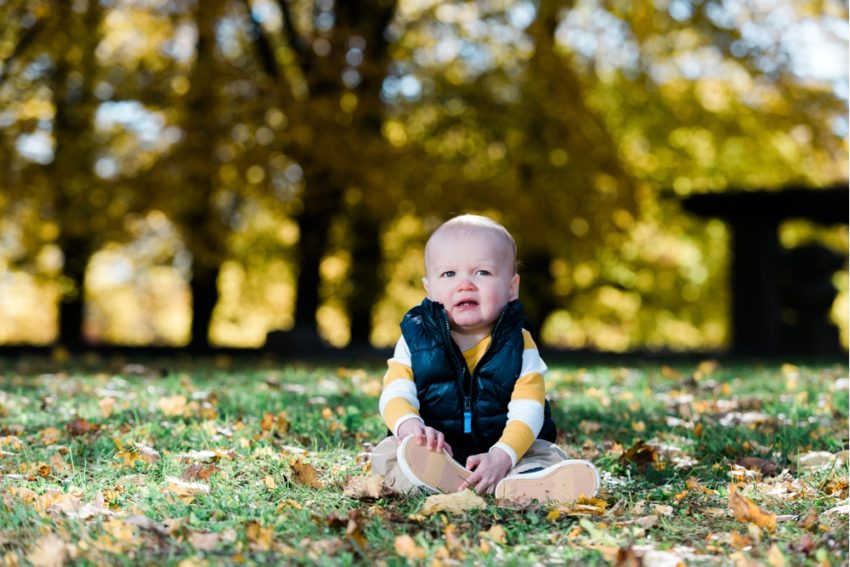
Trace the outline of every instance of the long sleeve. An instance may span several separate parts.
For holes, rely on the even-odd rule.
[[[379,403],[380,413],[387,427],[396,435],[400,425],[410,419],[417,419],[422,421],[418,411],[420,406],[414,381],[411,360],[410,351],[403,337],[401,337],[396,346],[393,357],[388,360],[388,367],[383,380],[383,388]]]
[[[520,376],[515,384],[508,407],[508,420],[502,435],[494,447],[499,447],[508,453],[514,465],[518,462],[531,446],[542,428],[544,420],[545,385],[543,376],[547,369],[528,330],[523,330],[524,346]]]

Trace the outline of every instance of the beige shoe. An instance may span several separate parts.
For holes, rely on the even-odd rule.
[[[509,475],[496,485],[495,494],[496,499],[522,504],[529,504],[534,501],[543,502],[570,503],[582,496],[593,497],[597,492],[601,484],[598,470],[591,462],[583,460],[568,460],[536,471]]]
[[[397,459],[402,472],[414,485],[435,493],[451,493],[456,492],[463,481],[472,473],[451,457],[444,449],[440,452],[432,451],[426,447],[417,444],[413,435],[409,435],[400,444],[397,450]]]

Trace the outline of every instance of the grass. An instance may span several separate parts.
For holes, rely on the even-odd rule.
[[[567,508],[501,509],[488,497],[486,509],[460,514],[421,514],[425,497],[346,497],[345,484],[370,472],[366,452],[387,432],[376,411],[383,369],[378,364],[343,368],[325,365],[235,361],[223,358],[192,362],[151,360],[142,365],[89,357],[78,360],[0,359],[0,556],[6,564],[146,564],[201,565],[274,563],[334,565],[472,564],[495,565],[563,564],[684,564],[695,565],[841,565],[848,561],[847,513],[834,510],[848,501],[848,392],[846,366],[725,366],[710,362],[692,366],[574,367],[553,365],[546,379],[562,446],[574,457],[592,459],[603,473],[604,487],[598,498]],[[752,504],[750,521],[737,519],[731,503]]]

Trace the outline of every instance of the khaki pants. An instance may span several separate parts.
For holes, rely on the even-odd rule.
[[[373,449],[371,460],[373,473],[385,476],[384,485],[393,492],[406,494],[413,491],[417,488],[406,478],[398,464],[397,455],[397,448],[400,441],[394,436],[388,436]],[[538,468],[545,468],[569,459],[569,457],[556,444],[537,439],[516,465],[509,470],[508,474],[514,474]]]

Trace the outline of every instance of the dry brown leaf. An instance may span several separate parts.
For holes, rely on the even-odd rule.
[[[84,419],[77,417],[66,425],[66,429],[70,435],[75,437],[97,432],[100,426],[92,423]]]
[[[41,440],[44,445],[52,445],[56,443],[60,440],[62,434],[60,430],[54,427],[48,427],[43,430],[39,433]]]
[[[323,487],[316,470],[310,463],[304,463],[301,459],[295,458],[290,461],[290,465],[294,474],[294,480],[299,484],[310,487],[310,488],[319,489]]]
[[[410,535],[404,534],[405,535],[396,536],[394,542],[394,548],[397,555],[411,561],[421,560],[425,558],[425,550],[417,544]]]
[[[647,444],[643,440],[639,440],[619,457],[620,464],[633,463],[641,467],[645,467],[651,465],[659,459],[656,450]]]
[[[33,549],[27,557],[28,561],[35,567],[61,567],[64,563],[68,551],[66,543],[57,535],[52,533],[48,533],[40,538],[34,545]]]
[[[761,528],[765,528],[772,533],[776,527],[776,514],[764,510],[740,493],[736,484],[730,483],[728,489],[728,494],[729,506],[736,520],[743,522],[749,522]]]
[[[766,476],[774,475],[780,471],[779,467],[773,462],[763,458],[746,456],[748,457],[741,457],[737,459],[736,464],[747,469],[757,471]]]
[[[209,485],[202,483],[185,482],[178,478],[174,477],[166,477],[167,489],[175,494],[185,503],[190,503],[199,494],[205,494],[210,492]]]
[[[269,490],[275,490],[277,487],[277,483],[272,475],[266,475],[263,480],[264,487]]]
[[[220,545],[221,535],[217,533],[208,533],[196,531],[189,531],[186,536],[186,539],[193,548],[199,551],[215,551]]]
[[[350,498],[365,500],[372,499],[378,499],[390,492],[384,487],[384,475],[370,474],[370,475],[357,477],[353,476],[349,478],[343,491],[343,495]]]
[[[486,504],[484,500],[470,489],[466,489],[462,491],[449,494],[441,494],[429,496],[425,501],[421,513],[427,516],[439,512],[455,513],[459,514],[469,510],[486,508]]]
[[[668,517],[673,515],[674,511],[673,507],[669,505],[653,504],[653,510],[659,515]]]
[[[181,473],[181,480],[194,481],[198,480],[205,481],[209,480],[212,475],[218,470],[215,464],[204,465],[196,463],[188,466]]]

